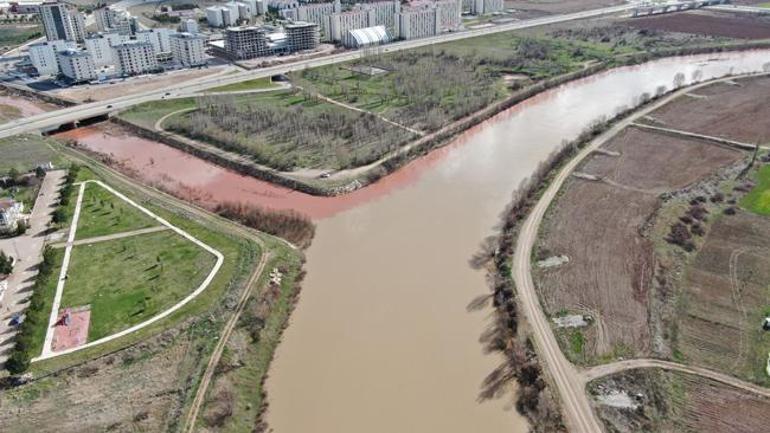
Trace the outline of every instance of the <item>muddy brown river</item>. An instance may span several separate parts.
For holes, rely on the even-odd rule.
[[[621,107],[632,105],[643,92],[654,93],[659,86],[672,87],[676,73],[684,73],[687,82],[698,76],[706,78],[761,70],[770,60],[770,50],[684,57],[617,69],[559,87],[516,106],[464,134],[450,144],[368,188],[338,199],[312,197],[244,177],[160,144],[128,136],[114,136],[97,129],[83,129],[67,133],[92,149],[111,154],[145,180],[187,189],[202,203],[234,199],[251,201],[275,208],[293,208],[313,216],[318,222],[317,236],[307,253],[307,276],[300,299],[279,347],[267,383],[269,406],[267,421],[276,433],[414,433],[525,432],[528,424],[513,408],[511,392],[489,402],[478,399],[484,377],[503,361],[496,355],[485,354],[478,339],[490,323],[491,309],[467,311],[468,302],[487,292],[483,273],[472,270],[467,263],[483,238],[494,233],[493,229],[513,190],[562,142],[574,138],[594,119],[615,114]]]

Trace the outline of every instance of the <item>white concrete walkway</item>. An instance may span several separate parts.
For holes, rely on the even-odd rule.
[[[44,346],[40,356],[31,361],[35,362],[103,344],[137,331],[165,318],[181,308],[202,293],[210,284],[223,264],[224,256],[217,250],[204,243],[183,230],[171,224],[167,221],[99,180],[90,180],[81,183],[75,210],[65,252],[65,256],[51,312]],[[87,183],[95,183],[150,217],[160,224],[180,235],[216,257],[216,262],[212,269],[201,284],[186,297],[168,309],[147,320],[116,333],[87,343],[80,346],[56,352],[51,351],[54,327],[57,319],[66,276],[70,253],[74,242],[84,189]]]

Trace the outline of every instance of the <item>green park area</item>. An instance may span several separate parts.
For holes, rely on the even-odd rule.
[[[222,86],[209,89],[208,92],[238,92],[256,90],[262,90],[277,87],[276,83],[273,83],[270,77],[265,77]]]
[[[58,166],[63,162],[62,157],[50,147],[50,138],[29,134],[0,139],[0,176],[8,174],[12,170],[22,173],[28,172],[32,170],[40,164],[51,162]]]
[[[139,235],[121,239],[75,246],[72,251],[72,256],[63,293],[62,308],[90,305],[91,321],[88,336],[89,341],[104,337],[146,320],[171,307],[197,288],[211,270],[216,258],[190,241],[171,231],[149,234]]]
[[[22,44],[32,39],[42,36],[42,26],[38,24],[0,24],[0,52],[4,52],[14,47]]]
[[[86,183],[84,192],[76,235],[76,239],[84,239],[143,229],[159,225],[156,221],[130,204],[119,198],[98,184],[92,183]]]

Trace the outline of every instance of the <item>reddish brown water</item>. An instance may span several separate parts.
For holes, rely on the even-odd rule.
[[[466,262],[494,226],[512,191],[564,140],[575,138],[590,122],[602,116],[610,116],[662,85],[670,87],[677,72],[689,78],[698,70],[704,78],[758,70],[770,60],[768,51],[667,59],[636,67],[618,69],[554,89],[515,107],[467,133],[448,146],[413,163],[375,185],[344,197],[324,199],[290,191],[238,175],[159,144],[132,137],[110,137],[95,128],[67,133],[93,149],[113,155],[138,172],[142,179],[198,189],[204,201],[240,199],[276,208],[293,208],[318,218],[317,236],[307,254],[307,276],[301,297],[276,354],[267,383],[269,406],[267,421],[277,433],[507,432],[526,432],[527,424],[511,407],[510,393],[490,401],[478,401],[481,382],[503,360],[483,352],[479,338],[489,324],[491,310],[469,312],[465,308],[472,299],[487,292],[483,273],[471,270]]]

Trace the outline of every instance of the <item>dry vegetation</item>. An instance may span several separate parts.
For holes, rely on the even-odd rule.
[[[373,115],[346,109],[321,101],[309,94],[296,92],[281,92],[268,96],[249,97],[219,96],[198,98],[196,110],[170,117],[164,125],[167,129],[189,137],[211,143],[226,149],[251,156],[257,162],[281,170],[291,170],[297,167],[339,169],[365,165],[398,148],[414,137],[411,133],[385,122]]]
[[[632,370],[592,382],[588,387],[594,395],[604,394],[611,390],[627,392],[639,406],[635,409],[619,408],[598,404],[598,413],[609,433],[655,432],[700,433],[722,433],[726,432],[759,433],[764,432],[770,420],[770,399],[754,395],[736,388],[706,379],[681,373],[666,372],[658,370]]]
[[[560,333],[566,350],[575,361],[591,363],[604,358],[650,353],[651,349],[651,332],[648,324],[650,290],[655,269],[653,242],[646,238],[643,230],[662,203],[661,194],[679,189],[702,178],[722,166],[732,163],[741,158],[741,153],[698,141],[681,139],[631,128],[624,131],[605,146],[605,151],[618,152],[619,156],[596,154],[581,165],[577,171],[596,176],[601,180],[572,179],[564,187],[560,197],[547,215],[537,253],[538,259],[561,255],[569,256],[571,262],[560,267],[536,270],[537,284],[547,311],[551,314],[575,312],[592,316],[596,323],[585,330]]]
[[[659,15],[658,16],[637,18],[627,22],[634,27],[650,30],[697,34],[726,37],[741,39],[765,39],[770,38],[770,19],[766,17],[743,14],[716,13],[700,11]]]
[[[225,202],[217,205],[213,211],[225,217],[239,222],[245,225],[282,238],[302,248],[309,247],[315,232],[315,226],[308,217],[295,211],[285,211],[269,210],[253,204]]]

